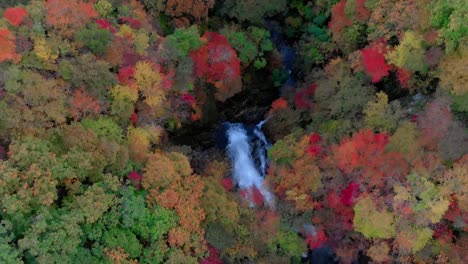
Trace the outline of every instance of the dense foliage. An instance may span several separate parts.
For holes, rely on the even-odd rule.
[[[369,258],[373,263],[468,263],[468,137],[467,133],[468,95],[468,51],[467,2],[462,0],[273,0],[8,0],[0,2],[0,263],[301,263],[301,255],[325,248],[332,250],[341,264]],[[211,128],[228,116],[240,116],[251,109],[268,120],[264,127],[273,144],[267,153],[270,162],[264,186],[275,195],[275,206],[267,206],[259,190],[253,189],[250,202],[231,180],[229,162],[222,151],[197,139],[200,129]],[[191,147],[179,144],[177,138],[188,130]]]

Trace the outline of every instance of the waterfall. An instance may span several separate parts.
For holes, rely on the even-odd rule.
[[[271,145],[267,140],[261,129],[262,125],[268,120],[264,120],[254,127],[249,127],[239,123],[224,123],[225,134],[227,141],[226,150],[232,164],[232,175],[234,182],[238,185],[240,189],[247,190],[252,190],[254,186],[262,195],[267,205],[272,207],[274,203],[274,197],[264,184],[264,180],[268,164],[267,155],[267,150]]]

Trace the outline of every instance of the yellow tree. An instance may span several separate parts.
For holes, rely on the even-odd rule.
[[[145,98],[145,103],[152,107],[156,113],[157,116],[160,117],[165,113],[165,105],[166,99],[165,94],[166,86],[165,88],[164,76],[160,73],[158,65],[154,65],[149,62],[140,61],[136,63],[134,79],[135,77],[138,90],[142,93]]]
[[[468,60],[466,59],[468,56],[468,44],[460,47],[458,52],[454,52],[444,57],[444,58],[440,65],[441,73],[440,72],[441,87],[457,95],[462,95],[468,93],[468,84],[467,86],[468,78],[467,72],[468,66]]]
[[[390,104],[388,102],[388,96],[383,92],[378,92],[377,95],[377,99],[373,102],[369,102],[363,112],[365,115],[364,119],[364,123],[366,127],[379,130],[381,132],[389,132],[394,130],[397,126],[402,114],[400,105],[398,102]]]

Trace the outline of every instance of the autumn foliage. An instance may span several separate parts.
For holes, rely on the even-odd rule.
[[[336,33],[340,33],[346,26],[350,26],[352,25],[352,21],[348,18],[345,12],[346,2],[347,1],[342,0],[333,6],[332,11],[332,18],[328,25],[328,26],[332,32]]]
[[[85,91],[83,89],[79,89],[74,92],[74,95],[72,99],[71,97],[69,101],[71,108],[72,116],[77,120],[84,116],[87,116],[91,114],[98,114],[101,110],[100,104],[91,96]]]
[[[46,18],[47,24],[58,29],[66,36],[71,36],[74,32],[76,30],[80,28],[90,21],[98,16],[98,14],[94,9],[92,3],[88,3],[80,0],[48,0],[45,5],[47,12]]]
[[[323,263],[468,263],[468,196],[467,73],[466,0],[335,0],[331,1],[233,0],[0,0],[0,263],[183,263],[191,264],[248,263],[318,263],[317,255],[326,259]],[[252,161],[264,177],[251,188],[243,188],[232,179],[232,166],[224,148],[224,134],[212,135],[221,122],[242,123],[247,133]]]
[[[0,51],[0,62],[7,60],[15,60],[19,58],[19,56],[16,52],[16,48],[15,41],[16,37],[6,28],[2,28],[1,30],[0,28],[0,45],[2,48]]]
[[[22,7],[13,7],[11,8],[7,8],[4,13],[4,18],[8,20],[13,26],[18,26],[22,23],[23,23],[26,17],[28,17],[29,14],[28,14],[27,10]]]
[[[229,43],[226,37],[215,32],[207,32],[201,37],[207,41],[207,43],[199,49],[189,54],[194,62],[194,69],[196,77],[204,77],[208,82],[212,84],[218,89],[216,95],[216,99],[223,101],[240,91],[241,87],[240,72],[240,61],[236,53]]]
[[[366,73],[372,77],[372,82],[375,83],[380,81],[381,79],[389,74],[390,66],[386,63],[385,58],[386,49],[382,42],[373,42],[369,47],[364,49],[361,51],[362,55],[362,60]]]
[[[345,173],[349,175],[359,175],[360,182],[367,185],[372,186],[384,187],[389,182],[405,176],[408,171],[408,166],[401,156],[397,153],[392,152],[388,152],[384,149],[388,142],[388,135],[384,134],[375,134],[370,130],[363,130],[353,135],[351,138],[345,138],[340,145],[333,148],[334,157],[337,161],[337,166]]]

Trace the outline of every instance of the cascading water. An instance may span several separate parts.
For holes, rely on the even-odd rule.
[[[264,184],[266,172],[268,166],[267,151],[271,145],[267,140],[261,129],[263,125],[267,120],[265,120],[254,126],[246,126],[240,123],[231,123],[227,122],[222,124],[223,142],[221,146],[225,147],[232,164],[232,176],[234,181],[241,190],[251,191],[255,188],[259,191],[267,205],[274,207],[274,197]]]

